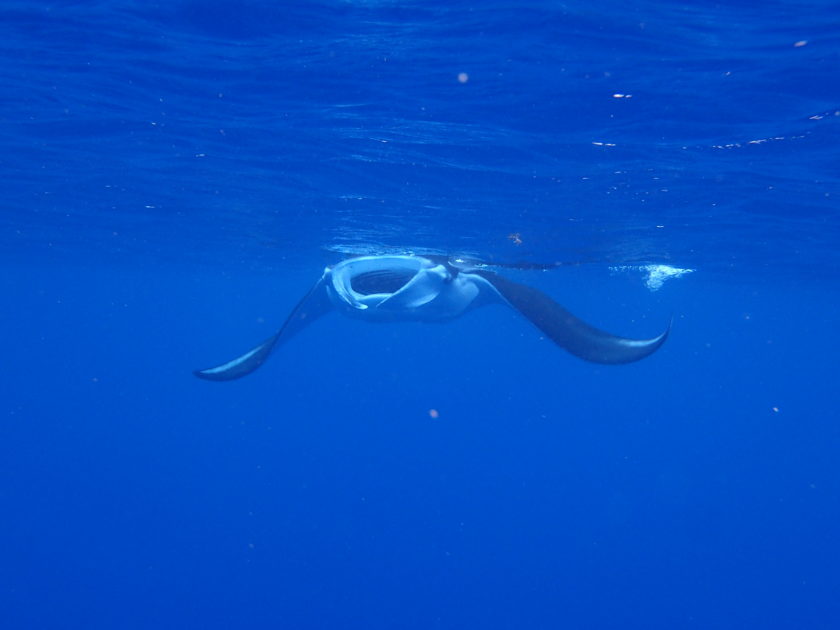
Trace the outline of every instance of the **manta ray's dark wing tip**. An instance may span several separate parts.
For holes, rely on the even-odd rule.
[[[657,336],[649,339],[634,339],[619,337],[593,328],[586,324],[582,324],[596,333],[597,338],[593,345],[596,349],[594,358],[581,356],[585,359],[607,364],[618,364],[634,362],[649,356],[658,350],[665,342],[669,336],[671,331],[673,320],[670,320],[665,330]]]
[[[556,343],[579,358],[592,362],[603,364],[625,364],[641,360],[655,353],[666,342],[671,330],[670,322],[664,331],[655,337],[647,339],[637,339],[616,336],[594,327],[566,311],[564,316],[552,324],[540,328]]]
[[[244,354],[232,360],[214,367],[193,371],[194,375],[201,379],[215,381],[228,381],[240,378],[254,371],[265,361],[279,337],[278,333]]]
[[[191,373],[197,377],[201,379],[215,381],[233,380],[238,377],[246,375],[244,374],[233,376],[227,376],[214,373],[211,368],[204,370],[195,370]]]

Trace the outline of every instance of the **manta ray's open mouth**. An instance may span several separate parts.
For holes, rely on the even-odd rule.
[[[399,269],[397,270],[379,270],[362,273],[352,277],[351,282],[352,289],[358,293],[363,295],[386,294],[396,293],[415,277],[416,272],[405,269]]]

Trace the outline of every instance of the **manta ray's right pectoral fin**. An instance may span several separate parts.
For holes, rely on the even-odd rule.
[[[272,336],[254,348],[234,359],[214,367],[193,371],[197,377],[208,380],[223,381],[238,379],[252,372],[262,365],[274,349],[291,338],[321,316],[333,309],[326,288],[326,272],[310,291],[300,300],[280,329]]]
[[[592,362],[604,364],[621,364],[637,361],[650,355],[660,348],[669,335],[671,324],[657,336],[649,339],[633,339],[616,336],[596,328],[575,316],[540,290],[529,286],[517,283],[490,271],[479,270],[473,272],[489,281],[508,304],[517,310],[556,344],[577,357]]]

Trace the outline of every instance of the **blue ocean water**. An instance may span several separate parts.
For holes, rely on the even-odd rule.
[[[830,2],[635,3],[330,1],[0,2],[0,164],[4,183],[0,248],[4,354],[0,465],[0,628],[836,628],[840,626],[840,480],[837,400],[840,88],[840,7]],[[463,255],[500,266],[514,280],[538,287],[592,324],[629,337],[655,336],[673,317],[672,336],[654,356],[622,367],[586,363],[559,350],[512,311],[490,306],[443,325],[365,323],[335,316],[314,323],[254,374],[229,384],[199,381],[191,371],[231,358],[272,334],[326,266],[358,252]]]

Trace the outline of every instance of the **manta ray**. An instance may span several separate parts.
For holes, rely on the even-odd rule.
[[[501,304],[516,310],[559,347],[584,360],[604,364],[622,364],[640,360],[654,353],[665,341],[670,331],[670,324],[658,336],[647,339],[633,339],[616,336],[598,329],[578,318],[540,290],[508,279],[480,264],[472,264],[461,259],[431,256],[397,255],[352,257],[326,269],[312,288],[303,296],[276,333],[241,356],[216,366],[195,371],[195,376],[212,381],[230,381],[250,374],[264,363],[270,354],[323,315],[336,310],[352,317],[375,322],[411,321],[434,322],[451,320],[473,309],[490,304]]]

